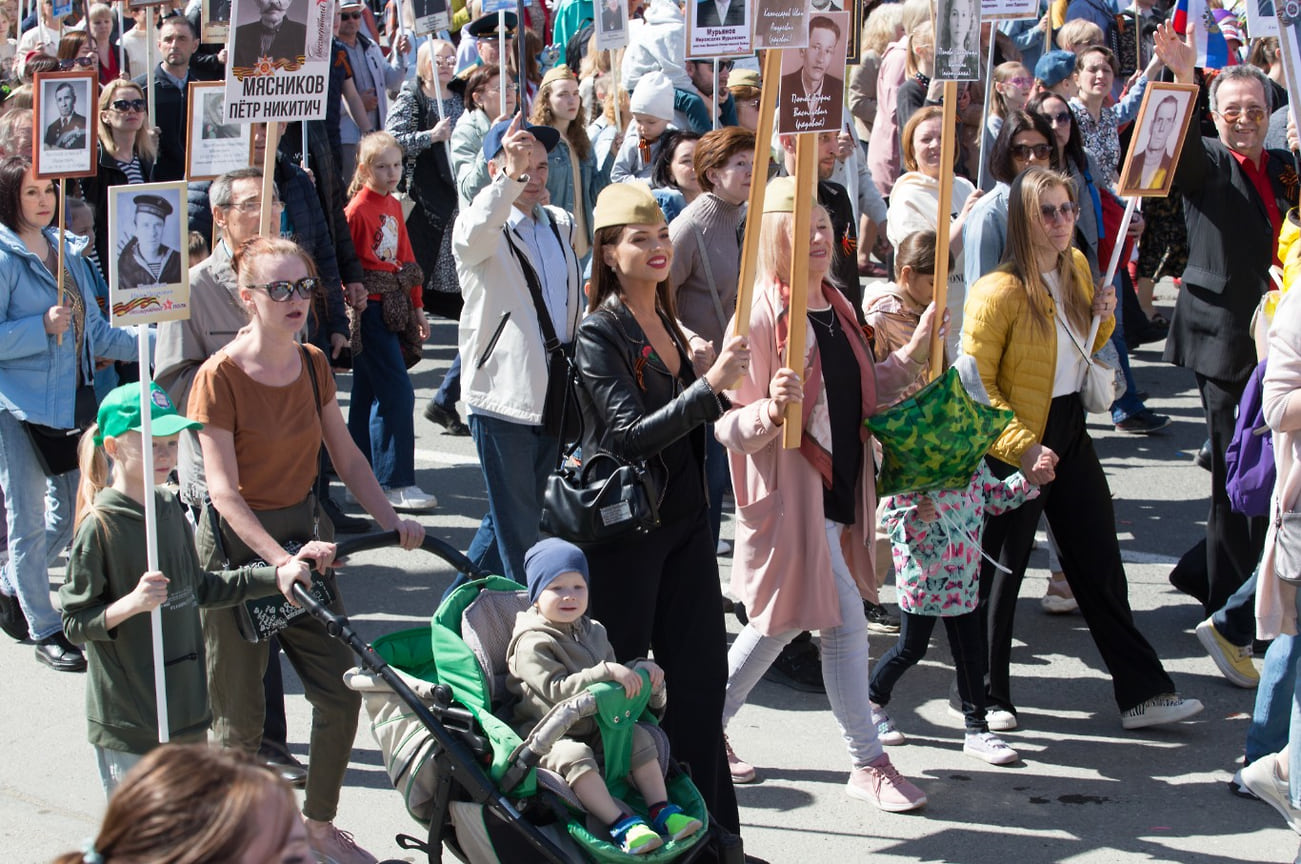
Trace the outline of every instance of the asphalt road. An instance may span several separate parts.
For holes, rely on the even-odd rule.
[[[1024,758],[1013,767],[991,767],[961,753],[961,725],[945,708],[950,660],[941,627],[929,654],[898,686],[890,711],[911,742],[889,752],[901,770],[925,789],[931,802],[920,814],[888,815],[842,794],[849,763],[825,698],[761,682],[728,731],[736,750],[759,768],[761,782],[738,789],[747,850],[772,862],[837,861],[1069,862],[1076,864],[1150,861],[1219,864],[1244,861],[1291,862],[1299,841],[1269,806],[1232,797],[1225,787],[1240,755],[1254,696],[1225,682],[1193,637],[1200,606],[1171,589],[1166,580],[1172,562],[1203,533],[1209,475],[1191,463],[1205,434],[1192,374],[1159,363],[1159,346],[1145,346],[1135,359],[1140,388],[1151,392],[1149,405],[1176,420],[1165,433],[1147,438],[1120,435],[1098,422],[1090,424],[1116,500],[1117,528],[1128,565],[1131,601],[1138,621],[1183,692],[1207,704],[1202,716],[1169,729],[1123,732],[1104,669],[1079,616],[1049,617],[1038,609],[1046,578],[1044,553],[1037,551],[1020,600],[1012,674],[1023,728],[1005,736]],[[0,718],[0,849],[0,859],[21,864],[44,862],[92,836],[104,806],[83,716],[83,676],[53,673],[33,660],[32,646],[0,642],[0,679],[5,682]],[[384,550],[357,557],[340,581],[360,632],[368,639],[427,621],[452,573],[429,555]],[[466,548],[487,503],[470,439],[450,438],[419,416],[416,423],[418,482],[440,498],[440,508],[422,522],[460,549]],[[363,716],[337,822],[381,858],[417,861],[392,841],[397,832],[420,833],[389,784]],[[309,709],[287,665],[291,747],[305,759]],[[414,371],[419,406],[433,392],[451,358],[451,348],[438,347]],[[438,322],[431,342],[448,346],[454,338],[452,325]],[[873,660],[888,648],[893,637],[872,635]],[[730,560],[720,559],[725,586]]]

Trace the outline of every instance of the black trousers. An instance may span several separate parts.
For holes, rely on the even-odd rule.
[[[664,669],[669,699],[662,725],[669,739],[674,758],[690,767],[691,775],[713,817],[727,830],[740,834],[739,814],[724,747],[722,718],[728,670],[726,634],[716,556],[702,495],[700,503],[689,515],[670,519],[651,533],[584,549],[590,568],[591,617],[603,624],[620,663],[647,656],[653,649],[655,662]]]
[[[1233,594],[1253,573],[1262,554],[1268,519],[1264,517],[1247,517],[1233,511],[1227,496],[1225,453],[1234,431],[1236,409],[1247,381],[1227,382],[1199,375],[1196,379],[1206,417],[1211,454],[1211,495],[1205,542],[1199,541],[1181,557],[1170,578],[1178,586],[1187,586],[1192,595],[1205,597],[1205,614],[1209,615],[1222,609]]]
[[[967,732],[987,732],[984,680],[985,654],[981,611],[977,609],[961,615],[941,618],[901,611],[901,627],[898,640],[874,667],[869,686],[871,702],[883,707],[889,703],[893,688],[901,676],[926,655],[930,638],[937,620],[943,620],[957,674],[957,685]]]
[[[984,551],[1010,571],[1006,573],[983,561],[979,591],[986,618],[989,654],[987,704],[1015,712],[1010,689],[1010,655],[1017,598],[1041,514],[1045,515],[1058,544],[1062,568],[1095,643],[1112,678],[1115,700],[1122,713],[1154,696],[1176,689],[1151,645],[1135,626],[1127,595],[1127,583],[1116,536],[1114,513],[1108,484],[1085,427],[1085,413],[1077,393],[1052,399],[1042,443],[1059,455],[1055,480],[1042,488],[1040,496],[1011,511],[985,519]],[[1012,474],[1015,468],[992,458],[987,463],[995,475],[1001,478]]]

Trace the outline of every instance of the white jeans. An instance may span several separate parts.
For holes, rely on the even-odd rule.
[[[884,752],[871,717],[869,694],[869,658],[866,621],[861,595],[839,548],[844,525],[826,520],[826,535],[841,609],[842,625],[820,631],[821,657],[824,682],[833,713],[847,745],[854,767],[863,767],[880,757]],[[800,631],[793,630],[774,636],[763,636],[748,623],[732,644],[728,657],[729,670],[723,719],[725,727],[747,699],[750,692],[784,648]]]

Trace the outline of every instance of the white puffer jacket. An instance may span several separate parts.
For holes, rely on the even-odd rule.
[[[651,0],[643,21],[631,20],[629,31],[629,43],[623,58],[621,70],[623,87],[631,93],[642,76],[651,71],[660,70],[669,77],[675,88],[694,92],[694,86],[685,71],[685,22],[683,13],[674,0]]]

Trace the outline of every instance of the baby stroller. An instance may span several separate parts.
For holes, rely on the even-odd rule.
[[[510,579],[486,575],[447,543],[427,535],[422,546],[472,580],[456,589],[436,610],[429,626],[388,634],[369,645],[356,634],[345,617],[335,615],[297,585],[294,597],[359,656],[362,665],[346,675],[348,685],[361,693],[392,784],[402,795],[410,815],[428,831],[425,839],[398,834],[399,847],[425,853],[429,862],[441,862],[444,847],[467,864],[488,864],[542,861],[564,864],[599,862],[690,862],[707,853],[724,864],[744,864],[741,839],[715,825],[688,774],[669,757],[667,739],[646,707],[652,688],[646,686],[631,700],[617,684],[599,684],[555,707],[523,741],[498,712],[506,713],[506,651],[517,613],[528,606],[527,595]],[[579,719],[594,717],[602,735],[610,791],[616,800],[644,815],[646,803],[620,777],[628,763],[632,722],[644,722],[657,742],[670,799],[708,827],[690,838],[670,842],[650,853],[633,857],[612,844],[602,827],[589,820],[571,789],[558,775],[537,767],[538,761]],[[343,540],[338,545],[339,558],[398,543],[396,531]]]

